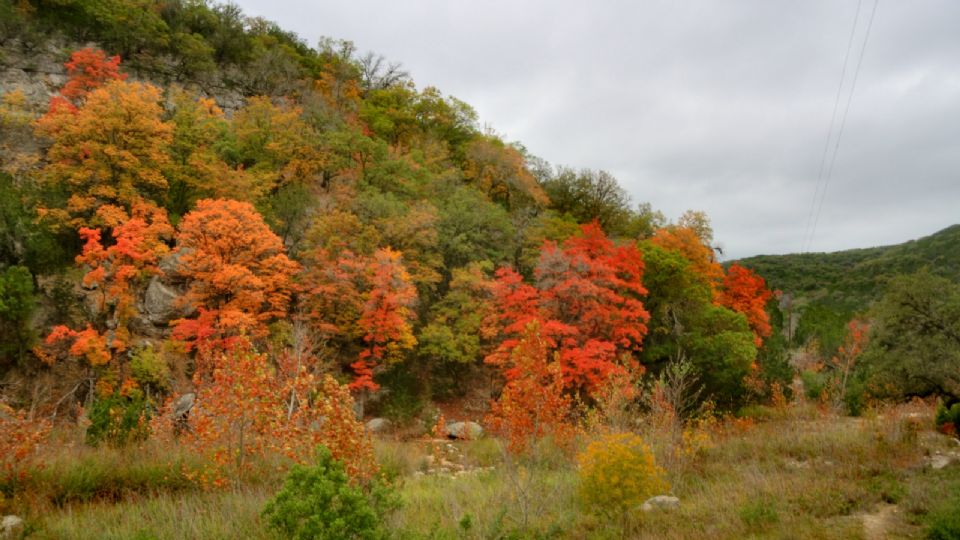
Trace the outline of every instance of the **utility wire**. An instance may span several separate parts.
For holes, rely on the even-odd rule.
[[[856,86],[860,70],[865,53],[879,1],[875,0],[873,8],[869,19],[860,53],[845,106],[835,143],[834,149],[824,182],[823,190],[821,192],[818,206],[812,226],[808,248],[812,245],[818,223],[822,210],[823,205],[838,153],[840,142]]]
[[[801,252],[806,252],[807,244],[811,234],[811,228],[824,175],[825,167],[836,120],[850,56],[863,0],[858,0],[857,6],[846,49],[840,80],[836,94],[827,134],[823,150],[816,184],[807,219],[801,246]]]

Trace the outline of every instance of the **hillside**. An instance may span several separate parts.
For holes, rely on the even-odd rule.
[[[933,273],[960,282],[960,225],[954,225],[932,235],[900,244],[827,253],[813,253],[778,255],[764,255],[746,258],[736,262],[757,272],[766,279],[770,287],[793,294],[796,299],[822,304],[843,310],[859,311],[867,307],[882,295],[887,281],[894,276],[927,268]]]

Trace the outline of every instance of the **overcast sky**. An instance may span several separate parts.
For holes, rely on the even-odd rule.
[[[858,0],[796,1],[511,1],[489,0],[379,1],[239,0],[247,14],[271,19],[315,45],[321,36],[352,40],[360,51],[373,51],[403,65],[420,88],[431,85],[474,106],[484,124],[554,164],[607,170],[616,176],[637,203],[647,201],[673,219],[686,209],[706,210],[728,258],[802,250]],[[897,243],[930,234],[960,221],[960,2],[881,0],[872,27],[810,252]],[[862,0],[838,116],[842,112],[875,0]]]

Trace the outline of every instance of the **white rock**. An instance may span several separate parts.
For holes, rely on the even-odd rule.
[[[391,426],[391,422],[387,419],[383,418],[373,418],[366,423],[367,430],[373,433],[380,433],[389,430]]]
[[[641,511],[648,512],[656,510],[670,510],[679,508],[680,504],[679,498],[672,496],[662,495],[652,497],[641,505]]]
[[[24,528],[23,521],[20,517],[13,515],[6,515],[0,523],[0,538],[7,539],[19,538],[22,533]]]
[[[453,439],[479,439],[483,434],[483,428],[476,422],[469,421],[467,422],[455,422],[447,425],[447,437]]]

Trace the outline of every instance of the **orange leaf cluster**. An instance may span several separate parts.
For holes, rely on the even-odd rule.
[[[45,340],[45,344],[49,347],[68,345],[67,353],[72,357],[86,359],[91,366],[99,366],[108,364],[112,357],[111,347],[113,343],[108,343],[107,336],[102,334],[88,325],[85,330],[75,331],[63,325],[59,325],[53,328]],[[62,355],[46,354],[41,357],[50,362]]]
[[[106,82],[112,80],[126,80],[127,74],[119,72],[120,56],[114,56],[108,58],[102,50],[89,48],[85,48],[73,52],[69,61],[64,64],[67,69],[68,81],[60,90],[61,95],[75,103],[81,100],[91,91],[101,86]]]
[[[549,435],[561,447],[568,446],[575,434],[575,428],[569,418],[572,398],[563,391],[565,386],[559,363],[549,361],[551,345],[542,337],[540,324],[534,321],[529,323],[522,336],[510,350],[510,362],[515,373],[507,382],[498,400],[491,404],[491,411],[485,419],[491,430],[505,437],[508,443],[508,450],[518,454],[526,451],[537,441]]]
[[[273,455],[280,455],[301,463],[309,462],[317,445],[324,444],[336,458],[343,461],[351,475],[358,478],[368,478],[377,471],[369,436],[364,427],[354,416],[352,399],[348,390],[328,376],[319,381],[307,371],[307,363],[291,361],[292,357],[282,355],[275,367],[266,356],[252,351],[249,342],[244,341],[228,352],[214,357],[212,375],[208,381],[195,374],[198,405],[191,413],[191,430],[183,436],[184,442],[195,451],[208,457],[215,466],[216,484],[223,484],[229,475],[240,481],[257,461]]]
[[[32,418],[22,411],[17,411],[0,401],[0,473],[7,477],[13,475],[22,474],[31,461],[37,450],[47,437],[51,429],[51,423],[47,420],[40,420]]]
[[[177,236],[177,251],[180,255],[180,272],[191,281],[184,300],[199,311],[196,316],[175,321],[173,336],[188,343],[190,348],[210,349],[227,345],[237,336],[245,334],[257,339],[265,337],[268,333],[267,324],[272,320],[286,316],[293,290],[292,276],[299,270],[299,265],[286,256],[282,242],[265,224],[261,215],[249,203],[223,199],[213,200],[199,200],[194,211],[183,217]]]
[[[723,279],[723,284],[715,296],[716,303],[745,315],[749,325],[754,334],[754,341],[757,347],[761,346],[764,339],[772,333],[766,306],[773,294],[767,287],[764,279],[752,271],[737,264],[732,264]]]
[[[417,343],[412,331],[412,321],[415,315],[412,308],[417,298],[416,291],[402,263],[400,253],[384,247],[375,253],[368,270],[371,287],[366,297],[357,325],[365,331],[363,338],[366,347],[360,354],[357,361],[351,365],[357,374],[356,380],[351,383],[351,388],[376,390],[379,386],[372,381],[373,368],[379,363],[396,359],[401,350],[410,349]]]

